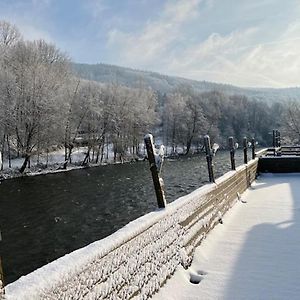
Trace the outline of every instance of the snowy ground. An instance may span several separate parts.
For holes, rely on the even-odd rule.
[[[276,175],[262,175],[242,197],[243,202],[238,202],[225,216],[223,224],[217,225],[207,238],[196,251],[192,266],[187,270],[178,268],[174,275],[153,299],[160,300],[224,299],[228,300],[243,299],[262,299],[266,300],[299,299],[300,295],[300,269],[299,265],[300,259],[300,174]]]
[[[8,158],[4,158],[3,165],[4,170],[0,172],[0,181],[4,179],[19,177],[24,175],[33,176],[37,175],[69,171],[70,170],[82,168],[81,165],[85,157],[87,151],[87,147],[78,147],[73,149],[72,156],[72,163],[68,164],[67,170],[62,169],[63,164],[65,160],[65,152],[63,148],[59,149],[48,154],[48,164],[47,169],[45,166],[47,162],[47,156],[45,153],[38,156],[34,154],[31,158],[31,168],[26,168],[26,169],[23,175],[18,171],[24,162],[24,158],[13,158],[11,161],[11,168],[9,168]],[[105,148],[102,165],[105,164],[120,163],[120,161],[114,161],[113,145],[111,144]],[[146,151],[144,147],[144,144],[140,144],[140,157],[146,156]],[[126,158],[125,156],[125,161],[129,161],[137,157],[128,153]],[[184,149],[178,146],[177,153],[180,154],[184,153]],[[172,151],[172,147],[167,147],[165,154],[170,154]],[[99,166],[100,164],[91,163],[90,166]],[[43,168],[40,167],[44,164]]]
[[[26,168],[24,175],[32,176],[36,175],[52,173],[63,172],[75,169],[82,168],[81,165],[85,157],[87,151],[87,147],[78,147],[73,150],[72,155],[72,163],[68,163],[67,170],[62,169],[63,164],[65,159],[64,148],[48,153],[48,166],[46,169],[45,167],[47,160],[47,154],[40,154],[39,159],[36,154],[31,157],[31,168]],[[3,179],[12,178],[22,176],[18,170],[22,165],[24,161],[24,158],[15,158],[11,160],[11,168],[9,168],[7,159],[5,159],[3,164],[4,170],[0,172],[0,180]],[[105,153],[102,165],[103,164],[114,163],[114,158],[113,147],[114,146],[110,145],[108,151],[108,156],[106,152]],[[90,164],[90,166],[99,166],[100,164]],[[38,165],[38,162],[45,166]]]

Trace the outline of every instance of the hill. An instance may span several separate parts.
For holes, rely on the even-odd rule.
[[[116,83],[130,87],[147,86],[161,93],[166,93],[170,92],[180,85],[187,85],[200,92],[215,90],[224,92],[230,94],[241,94],[259,100],[264,100],[270,102],[279,102],[291,100],[296,100],[300,99],[300,88],[298,87],[277,89],[278,88],[243,88],[227,84],[223,84],[204,81],[199,81],[187,79],[179,77],[164,75],[155,72],[138,70],[106,64],[83,64],[73,63],[72,67],[79,77],[104,83]]]

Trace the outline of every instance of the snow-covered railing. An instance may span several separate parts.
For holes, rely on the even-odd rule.
[[[186,267],[190,265],[195,247],[199,245],[213,227],[220,222],[223,215],[249,186],[255,178],[258,162],[258,158],[234,170],[229,172],[211,184],[206,185],[168,205],[166,209],[155,211],[137,219],[110,236],[71,253],[23,277],[6,287],[6,294],[4,299],[20,299],[24,300],[41,299],[45,300],[68,299],[149,299],[170,278],[180,264]]]

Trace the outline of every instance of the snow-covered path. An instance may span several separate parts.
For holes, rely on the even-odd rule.
[[[274,175],[262,175],[242,197],[243,202],[238,202],[226,215],[223,220],[223,225],[217,225],[197,250],[191,267],[187,271],[180,267],[174,275],[153,299],[166,300],[224,299],[228,300],[243,299],[262,299],[266,300],[287,299],[300,299],[300,174]],[[199,284],[191,283],[191,279]]]

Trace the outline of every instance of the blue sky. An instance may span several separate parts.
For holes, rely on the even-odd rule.
[[[89,63],[107,63],[195,79],[227,83],[243,86],[285,87],[300,85],[300,0],[283,1],[279,0],[141,0],[0,0],[0,18],[16,24],[25,38],[30,40],[42,38],[57,45],[60,49],[67,52],[73,61]]]

